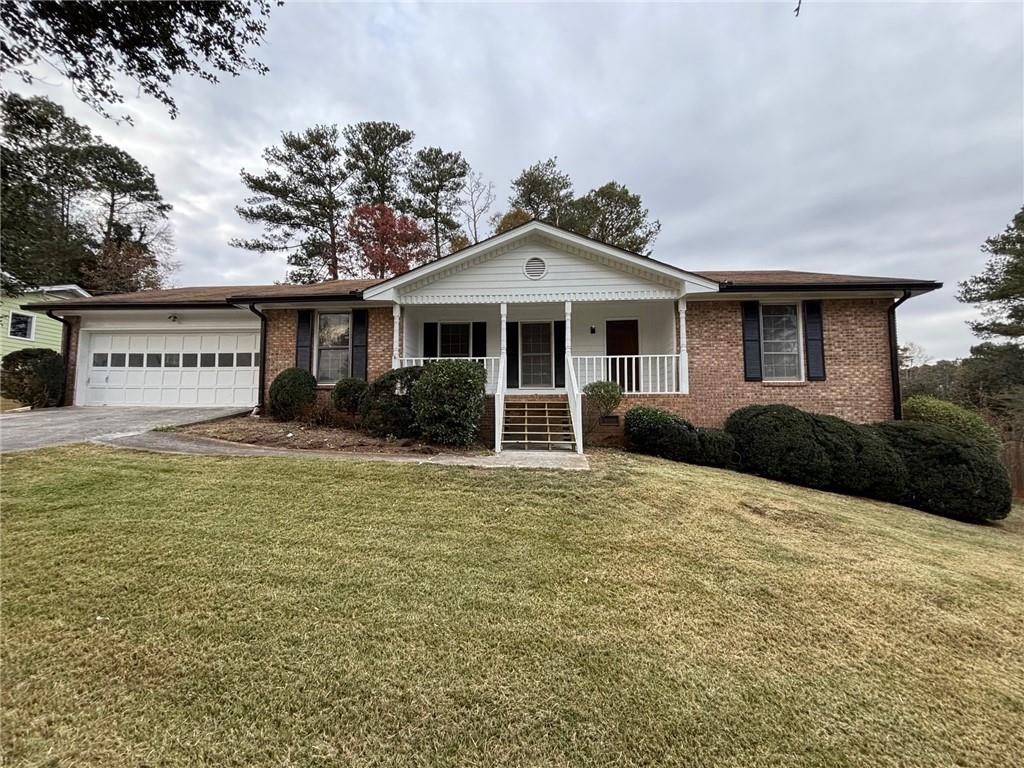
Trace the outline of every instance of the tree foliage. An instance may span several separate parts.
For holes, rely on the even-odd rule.
[[[650,219],[648,209],[644,207],[640,197],[618,182],[612,181],[575,198],[571,178],[557,167],[557,157],[536,163],[523,171],[512,182],[512,194],[509,199],[510,210],[493,218],[496,235],[532,218],[547,222],[587,237],[639,254],[648,255],[661,226],[659,221]]]
[[[2,208],[3,226],[0,232],[4,261],[3,291],[14,292],[43,284],[78,283],[92,290],[115,290],[126,281],[107,279],[112,268],[130,283],[156,288],[175,266],[168,260],[172,247],[168,217],[171,206],[164,201],[152,173],[129,154],[102,141],[49,100],[8,94],[3,101],[4,134],[2,144]],[[128,273],[133,267],[144,268],[148,274],[135,280]],[[131,254],[123,263],[114,259],[118,253]]]
[[[532,218],[546,221],[559,227],[573,200],[573,186],[569,175],[561,171],[557,166],[557,156],[544,161],[538,162],[525,169],[511,182],[512,194],[508,201],[510,209],[518,209],[527,213]]]
[[[447,152],[438,147],[429,147],[417,151],[409,169],[409,188],[411,195],[411,212],[429,225],[435,258],[445,255],[444,248],[460,231],[457,215],[470,166],[459,152]]]
[[[381,280],[404,272],[431,259],[432,253],[429,246],[429,236],[412,217],[397,213],[388,206],[381,204],[367,204],[354,207],[348,221],[347,230],[350,246],[347,256],[349,273],[367,275]]]
[[[566,216],[565,226],[574,232],[637,254],[649,255],[650,247],[660,230],[660,221],[649,221],[649,210],[643,206],[640,196],[632,193],[623,185],[611,181],[573,201]]]
[[[125,102],[118,81],[123,76],[165,105],[173,119],[178,113],[177,106],[168,89],[171,79],[182,74],[217,83],[218,74],[237,75],[248,69],[264,75],[268,68],[247,54],[247,49],[262,42],[271,5],[268,0],[221,0],[217,2],[25,2],[21,0],[4,0],[0,5],[4,41],[0,49],[0,71],[17,75],[29,84],[37,77],[29,68],[42,62],[51,66],[70,82],[79,99],[109,118],[106,106]]]
[[[244,221],[263,225],[263,236],[255,238],[231,240],[232,245],[262,254],[280,252],[286,253],[289,267],[288,281],[299,283],[314,283],[327,279],[338,279],[346,249],[345,228],[349,213],[345,184],[348,178],[345,155],[341,146],[338,128],[333,125],[317,125],[299,133],[283,132],[280,145],[264,149],[263,157],[268,169],[260,175],[242,169],[241,180],[252,193],[235,210]]]
[[[961,283],[958,297],[961,301],[980,305],[983,312],[983,320],[970,322],[972,330],[982,338],[1005,337],[1013,339],[1024,339],[1024,206],[1001,234],[988,238],[982,246],[982,251],[989,255],[984,272]]]
[[[407,177],[411,154],[411,145],[415,134],[392,122],[370,121],[347,126],[343,131],[345,142],[345,168],[352,178],[349,194],[353,206],[365,204],[382,204],[402,212],[408,212]]]

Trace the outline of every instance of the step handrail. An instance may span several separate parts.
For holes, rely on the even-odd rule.
[[[582,394],[579,388],[571,354],[567,351],[565,357],[567,395],[576,451],[579,455],[583,453],[582,431]]]
[[[495,424],[494,428],[495,436],[495,453],[500,453],[502,449],[503,434],[504,408],[506,375],[505,373],[506,357],[504,353],[500,356],[497,381],[495,385],[494,402],[494,408]]]

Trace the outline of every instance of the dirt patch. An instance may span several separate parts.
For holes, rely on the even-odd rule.
[[[326,426],[310,425],[297,422],[280,422],[253,416],[236,417],[175,428],[175,432],[240,443],[263,446],[316,450],[335,450],[344,452],[424,455],[443,452],[470,455],[488,454],[486,449],[478,445],[462,449],[446,447],[442,448],[412,440],[390,440],[379,438],[357,430],[340,426]]]

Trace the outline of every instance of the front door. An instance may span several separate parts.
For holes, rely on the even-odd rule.
[[[544,323],[520,323],[520,347],[521,351],[520,384],[522,388],[549,388],[553,386],[553,358],[552,325],[549,321]]]
[[[639,343],[638,320],[631,320],[606,320],[606,355],[610,357],[607,374],[609,380],[617,382],[625,392],[639,391],[640,387],[639,359],[626,359],[622,356],[639,356]]]

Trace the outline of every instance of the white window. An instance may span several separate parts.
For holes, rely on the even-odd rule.
[[[761,332],[763,379],[767,381],[802,381],[801,336],[799,304],[766,304],[761,306]]]
[[[471,323],[441,323],[439,327],[439,357],[446,358],[469,358],[471,354]]]
[[[318,317],[316,354],[317,356],[316,377],[319,384],[332,384],[351,375],[351,313],[319,313]]]
[[[9,337],[32,340],[34,336],[34,318],[32,315],[19,313],[11,311],[9,325]]]

